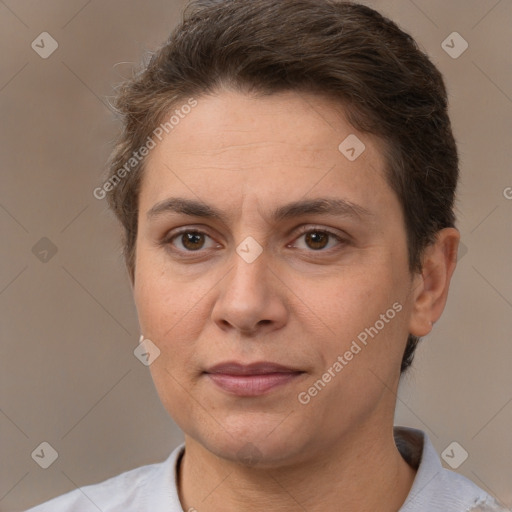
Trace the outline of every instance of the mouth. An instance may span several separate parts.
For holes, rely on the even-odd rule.
[[[286,385],[305,373],[304,371],[269,362],[261,362],[244,365],[236,362],[226,362],[214,366],[203,373],[219,388],[228,393],[238,396],[257,396],[265,394],[279,387]]]

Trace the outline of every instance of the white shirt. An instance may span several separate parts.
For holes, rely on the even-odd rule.
[[[185,447],[184,443],[174,449],[165,461],[136,468],[99,483],[82,487],[30,509],[27,512],[184,512],[178,496],[176,479],[177,465]],[[468,479],[454,472],[443,468],[436,452],[427,435],[419,430],[402,427],[395,427],[394,432],[396,444],[402,455],[413,467],[417,467],[417,473],[409,494],[399,512],[506,512],[494,499]]]

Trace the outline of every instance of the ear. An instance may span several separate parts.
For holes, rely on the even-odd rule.
[[[457,264],[457,252],[460,239],[460,232],[454,228],[444,228],[437,233],[435,242],[426,248],[422,260],[422,272],[415,275],[412,284],[413,303],[409,326],[409,332],[414,335],[420,337],[427,335],[432,329],[432,324],[440,318],[446,303],[451,278]]]

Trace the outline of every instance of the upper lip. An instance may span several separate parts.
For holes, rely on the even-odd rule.
[[[301,370],[270,362],[256,362],[248,364],[244,364],[233,361],[228,361],[213,366],[206,370],[206,373],[216,373],[232,375],[259,375],[273,373],[294,373],[301,372]]]

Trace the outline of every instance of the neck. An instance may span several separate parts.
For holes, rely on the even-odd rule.
[[[185,511],[216,512],[241,512],[257,510],[267,510],[275,512],[342,510],[346,512],[368,512],[378,510],[384,512],[397,512],[408,495],[416,473],[403,459],[397,449],[393,438],[392,427],[384,431],[381,424],[380,429],[368,427],[346,433],[335,445],[327,444],[323,450],[312,450],[314,456],[305,456],[287,465],[269,466],[264,468],[244,466],[234,461],[218,457],[192,438],[185,436],[186,450],[181,463],[178,486],[181,503]]]

